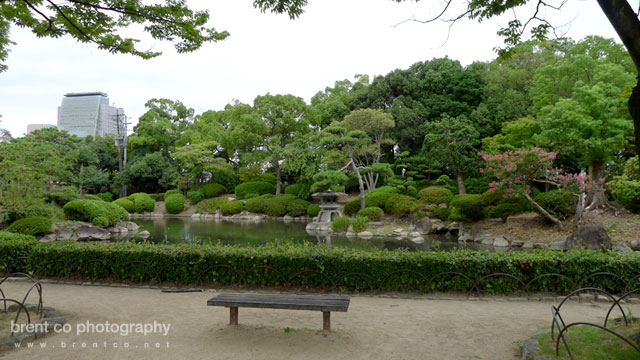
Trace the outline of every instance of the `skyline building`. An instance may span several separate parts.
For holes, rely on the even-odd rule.
[[[124,109],[109,105],[109,99],[107,94],[102,92],[82,92],[80,93],[68,93],[64,95],[61,105],[58,108],[57,124],[59,128],[79,137],[112,135],[117,138],[122,137],[126,135]]]

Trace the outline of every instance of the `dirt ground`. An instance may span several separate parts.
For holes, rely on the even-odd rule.
[[[325,336],[322,332],[322,317],[321,312],[240,308],[238,327],[227,325],[229,312],[226,308],[206,306],[206,300],[214,296],[216,292],[184,293],[164,293],[159,290],[54,284],[44,283],[44,306],[51,306],[63,313],[69,324],[68,332],[61,331],[37,340],[31,349],[24,343],[20,349],[4,351],[0,355],[6,359],[307,359],[517,359],[518,342],[549,329],[552,302],[508,302],[491,298],[487,301],[415,299],[378,296],[352,296],[348,313],[332,313],[332,332]],[[165,337],[161,331],[148,335],[98,332],[98,326],[92,332],[87,326],[103,324],[155,323],[170,325]],[[565,321],[602,321],[608,308],[606,304],[569,303],[563,310]],[[21,297],[28,285],[24,282],[9,282],[1,285],[7,297]],[[640,304],[624,308],[640,314]]]

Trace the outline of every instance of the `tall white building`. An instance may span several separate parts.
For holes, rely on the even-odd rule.
[[[109,99],[107,93],[97,92],[87,92],[85,93],[69,93],[64,95],[61,106],[58,107],[58,118],[57,123],[58,127],[72,134],[80,137],[113,135],[117,138],[126,133],[124,126],[125,117],[123,109],[114,107],[109,105]]]

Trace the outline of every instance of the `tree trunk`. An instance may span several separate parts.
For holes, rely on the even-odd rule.
[[[365,209],[365,200],[364,187],[364,183],[361,175],[354,161],[352,159],[351,163],[352,169],[356,175],[358,180],[359,185],[360,199],[360,203],[361,209]]]
[[[557,225],[560,231],[564,231],[564,227],[562,223],[559,219],[556,218],[544,209],[527,194],[525,192],[524,196],[542,215]]]
[[[597,0],[604,13],[607,17],[627,49],[636,66],[637,73],[640,76],[640,20],[627,0]],[[628,103],[628,107],[634,123],[635,143],[635,147],[640,159],[640,77],[637,84],[634,88]]]
[[[279,164],[278,162],[274,162],[273,164],[275,172],[276,180],[276,195],[282,194],[281,193],[281,177]]]
[[[587,199],[586,201],[587,205],[584,209],[588,211],[593,210],[599,207],[607,207],[612,208],[603,191],[598,190],[598,188],[593,188],[587,195]],[[591,180],[595,182],[599,181],[602,175],[602,169],[603,163],[600,161],[596,161],[592,164],[591,171]]]
[[[457,180],[459,192],[459,194],[466,194],[466,191],[464,183],[463,174],[464,173],[459,172],[455,175],[457,175]]]

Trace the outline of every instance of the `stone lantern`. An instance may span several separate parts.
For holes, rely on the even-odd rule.
[[[314,230],[318,231],[329,230],[331,229],[331,221],[338,217],[342,216],[342,214],[339,210],[340,205],[337,203],[338,197],[347,195],[346,193],[329,190],[312,194],[312,198],[318,198],[320,203],[320,211],[314,221],[308,224],[306,228],[308,230]]]

